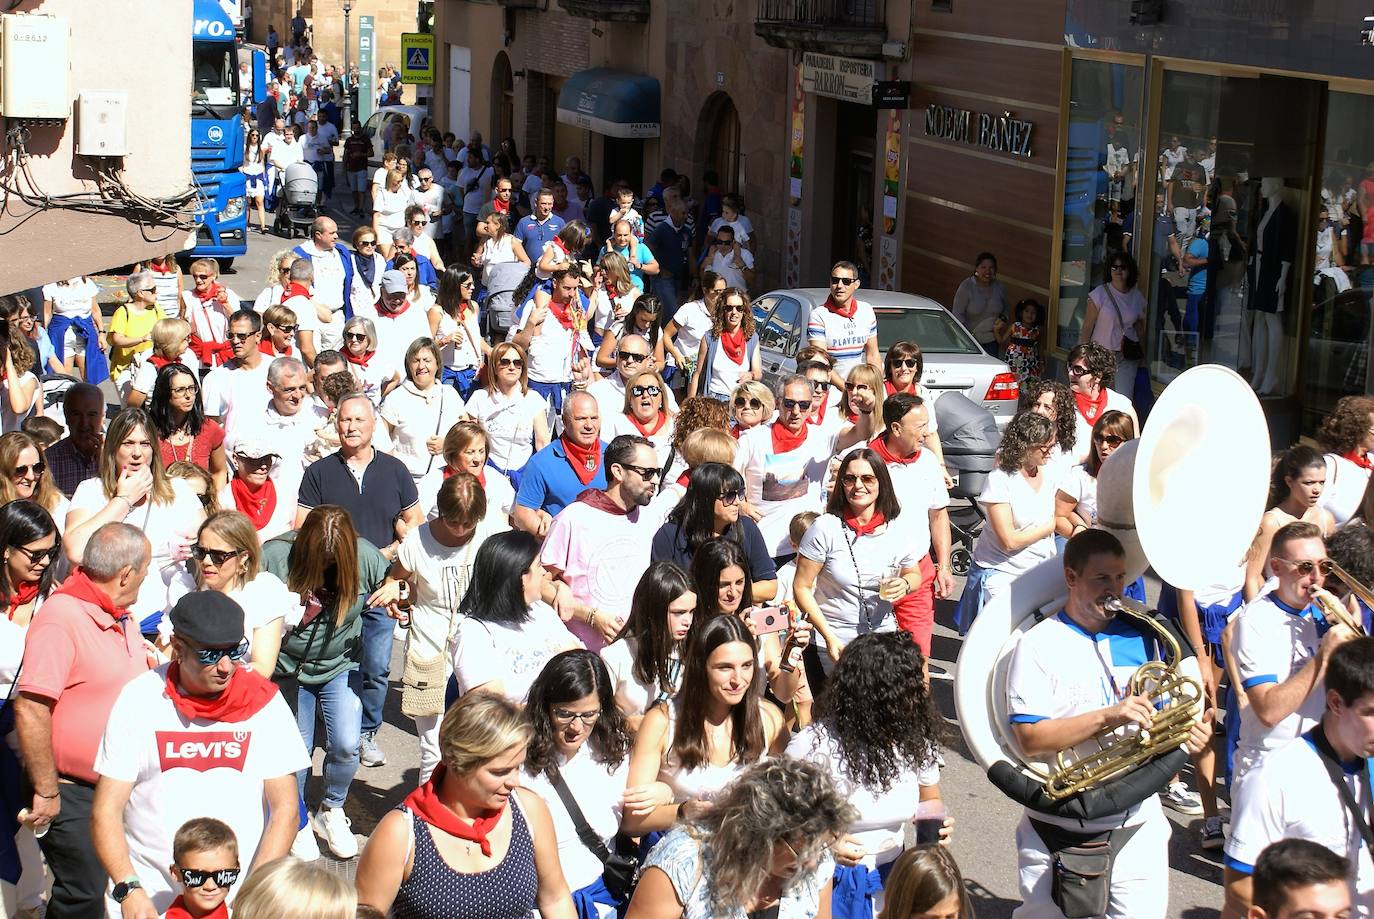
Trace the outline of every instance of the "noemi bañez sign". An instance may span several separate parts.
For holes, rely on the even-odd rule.
[[[435,35],[426,33],[403,33],[401,37],[401,54],[402,60],[401,77],[403,83],[412,84],[433,85],[435,78]]]
[[[874,85],[877,78],[875,62],[841,57],[808,51],[804,53],[802,64],[802,91],[864,105],[871,105]]]
[[[924,131],[926,135],[957,142],[966,142],[997,152],[1003,152],[1022,157],[1030,157],[1033,125],[1030,121],[1014,119],[1010,110],[996,116],[984,113],[975,114],[967,110],[935,103],[927,105]]]

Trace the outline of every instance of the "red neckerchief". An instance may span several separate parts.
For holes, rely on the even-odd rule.
[[[916,386],[914,381],[905,389],[899,391],[891,381],[884,379],[884,385],[885,395],[888,396],[901,392],[912,394],[916,394]]]
[[[8,608],[7,612],[8,618],[12,621],[17,610],[37,598],[41,582],[34,581],[32,582],[20,582],[14,589],[8,601]]]
[[[774,421],[770,427],[772,445],[775,454],[780,454],[790,452],[798,448],[805,441],[807,434],[807,424],[803,424],[800,431],[794,434],[785,427],[781,421]]]
[[[256,530],[262,530],[270,520],[277,504],[277,496],[274,482],[269,478],[256,490],[243,479],[235,478],[229,482],[236,509],[249,518]]]
[[[259,343],[258,350],[263,354],[267,356],[277,356],[279,352],[277,352],[274,345],[268,338],[264,337]],[[283,356],[292,356],[293,350],[293,346],[288,344],[284,346],[280,354]]]
[[[737,423],[732,423],[729,429],[729,433],[734,439],[738,440],[741,436],[742,430]]]
[[[288,281],[283,290],[282,298],[282,302],[299,296],[308,299],[311,297],[311,291],[307,286],[294,281]]]
[[[575,444],[565,435],[560,437],[560,441],[564,447],[569,464],[582,484],[587,485],[594,479],[602,461],[602,454],[599,442],[587,447]]]
[[[1343,458],[1366,470],[1374,470],[1374,462],[1371,462],[1368,454],[1357,449],[1355,449],[1343,454]]]
[[[464,470],[454,468],[450,466],[446,466],[443,471],[442,478],[447,479],[458,474]],[[485,466],[483,466],[475,475],[479,482],[484,488],[486,487]]]
[[[149,262],[149,270],[159,274],[175,274],[177,269],[176,263],[173,260],[168,267],[159,266],[156,262]]]
[[[385,295],[379,299],[376,305],[376,309],[379,317],[393,318],[402,315],[410,308],[411,301],[408,293],[402,305],[399,309],[392,310],[386,301]]]
[[[82,568],[78,567],[54,592],[54,595],[68,595],[80,601],[95,605],[107,613],[114,619],[118,620],[128,616],[128,609],[116,606],[107,593],[92,582]]]
[[[183,896],[178,896],[164,915],[164,919],[193,919],[192,914],[184,907],[184,900]],[[210,913],[204,915],[201,919],[230,919],[226,900]]]
[[[563,254],[567,255],[569,251],[565,243],[557,236],[555,236],[552,241]]]
[[[728,357],[733,363],[742,365],[745,359],[746,341],[744,334],[743,325],[733,332],[723,331],[719,336],[722,347]]]
[[[441,761],[436,767],[429,780],[406,797],[404,805],[411,813],[429,825],[457,838],[478,843],[484,856],[490,856],[492,851],[488,835],[498,823],[504,810],[504,806],[491,814],[477,819],[470,824],[460,818],[440,800],[439,790],[446,773],[446,766]]]
[[[509,214],[510,201],[508,200],[503,203],[499,197],[493,197],[492,202],[493,212],[503,214]]]
[[[1078,412],[1089,424],[1093,424],[1105,409],[1107,402],[1107,388],[1102,385],[1096,398],[1090,398],[1076,391],[1073,394]]]
[[[551,297],[548,303],[548,310],[557,320],[565,330],[572,330],[575,320],[574,311],[571,302],[567,304],[561,304]]]
[[[174,361],[170,358],[166,358],[153,354],[148,358],[154,367],[160,370]]]
[[[676,479],[676,484],[680,486],[687,487],[690,482],[690,469],[684,472]]]
[[[854,318],[857,308],[857,300],[853,297],[850,298],[847,309],[839,307],[834,301],[832,295],[824,302],[824,307],[833,313],[846,319]]]
[[[879,511],[875,510],[868,524],[859,524],[856,517],[850,510],[846,509],[841,518],[845,526],[852,530],[855,534],[856,538],[871,534],[879,527],[885,523],[885,516]]]
[[[829,397],[833,388],[827,385],[820,403],[807,418],[806,424],[821,425],[824,421]]]
[[[221,286],[216,282],[212,282],[209,286],[206,293],[203,295],[193,287],[191,293],[200,301],[203,306],[208,306],[209,302],[215,299],[222,290]]]
[[[376,353],[375,349],[359,356],[346,349],[341,352],[349,363],[365,368],[367,368],[369,362]]]
[[[233,359],[233,350],[231,344],[226,341],[207,341],[193,333],[190,340],[190,349],[202,365],[211,367],[224,364]]]
[[[915,463],[921,455],[920,448],[909,457],[900,457],[891,451],[886,441],[886,435],[880,435],[869,442],[868,447],[876,452],[886,465],[907,465]]]
[[[574,503],[585,504],[603,512],[616,516],[628,516],[628,511],[622,508],[609,498],[604,491],[596,489],[586,489],[577,496]]]
[[[627,416],[643,436],[647,437],[651,437],[660,431],[666,422],[667,418],[666,411],[660,410],[655,420],[649,425],[642,424],[632,413]]]
[[[174,661],[168,668],[165,686],[166,695],[179,713],[190,720],[199,719],[223,723],[242,723],[261,711],[278,692],[277,685],[248,667],[240,666],[234,670],[224,690],[212,698],[185,695],[178,683],[179,663]]]

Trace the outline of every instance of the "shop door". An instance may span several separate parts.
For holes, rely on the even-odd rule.
[[[833,188],[835,195],[831,251],[831,261],[847,260],[855,262],[859,267],[860,279],[868,285],[872,263],[874,178],[877,120],[877,109],[846,103],[837,103],[836,145]]]
[[[603,160],[600,171],[600,180],[596,187],[598,193],[605,189],[609,183],[621,179],[628,181],[631,189],[642,190],[647,187],[643,181],[644,143],[642,139],[615,138],[607,136],[603,141]],[[590,166],[583,166],[590,172]]]

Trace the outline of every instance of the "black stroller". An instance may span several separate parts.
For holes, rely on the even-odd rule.
[[[947,469],[958,480],[950,492],[952,498],[965,499],[967,504],[952,504],[949,509],[952,541],[951,564],[955,574],[965,577],[971,565],[974,542],[984,526],[984,517],[976,499],[984,489],[988,475],[995,467],[995,453],[1001,437],[993,415],[961,393],[950,391],[939,396],[934,403],[939,426],[939,435]]]

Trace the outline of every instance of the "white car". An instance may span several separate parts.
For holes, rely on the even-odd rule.
[[[372,143],[373,152],[370,158],[370,166],[380,166],[385,149],[384,139],[388,137],[392,122],[399,120],[403,121],[409,134],[417,135],[420,128],[427,127],[430,120],[427,108],[423,106],[402,105],[382,106],[371,115],[363,126],[363,131]]]
[[[943,392],[958,391],[990,412],[1001,429],[1016,413],[1019,390],[1017,378],[1005,362],[987,355],[964,326],[947,309],[929,298],[905,293],[865,289],[858,297],[873,306],[877,317],[879,348],[882,354],[896,341],[912,341],[920,347],[925,361],[921,381],[937,400]],[[753,300],[765,383],[773,387],[781,377],[795,371],[795,353],[806,344],[806,329],[811,310],[821,308],[830,292],[822,287],[773,290]]]

